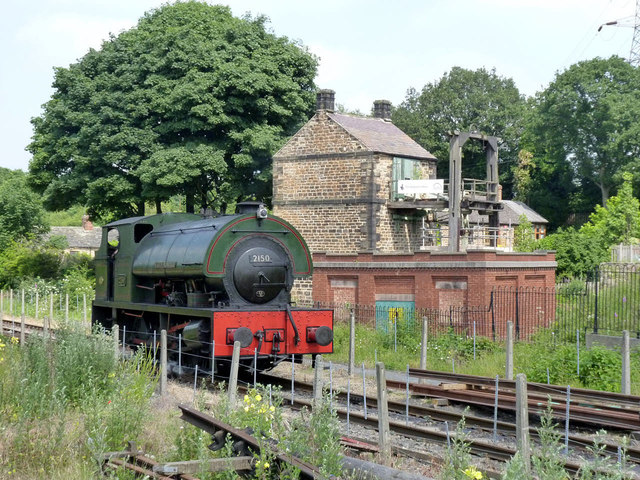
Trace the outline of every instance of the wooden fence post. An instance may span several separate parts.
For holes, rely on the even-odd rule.
[[[21,291],[21,325],[20,340],[20,344],[22,347],[25,343],[25,332],[26,324],[25,319],[26,315],[25,310],[25,292],[23,288]]]
[[[422,337],[421,352],[420,365],[420,369],[425,370],[427,363],[427,350],[428,334],[428,330],[427,317],[423,315],[422,320]]]
[[[355,368],[355,316],[354,311],[355,310],[351,309],[350,316],[350,323],[349,346],[349,354],[348,375],[351,376],[353,375]]]
[[[389,425],[388,406],[387,397],[385,368],[383,363],[380,362],[376,364],[376,369],[378,412],[379,440],[379,450],[381,453],[383,464],[388,465],[391,457],[391,445]]]
[[[506,353],[506,367],[505,378],[508,380],[513,380],[513,352],[514,354],[513,322],[509,321],[507,323]]]
[[[530,454],[529,431],[527,392],[527,381],[525,373],[516,375],[516,431],[517,447],[520,452],[527,472],[530,472]]]
[[[630,371],[630,338],[628,330],[624,330],[622,337],[622,370],[621,389],[621,393],[626,395],[630,395],[631,384]]]
[[[112,332],[114,352],[114,356],[116,360],[117,362],[118,360],[120,355],[119,344],[119,328],[118,324],[114,324],[112,327]]]
[[[324,367],[323,362],[322,355],[316,355],[315,360],[314,380],[313,387],[314,407],[320,404],[322,399],[323,391],[323,369]]]
[[[161,369],[160,376],[160,395],[162,396],[166,394],[167,388],[167,331],[163,329],[161,332],[161,336],[160,369]]]
[[[237,396],[237,385],[238,377],[239,361],[241,345],[240,341],[235,341],[233,350],[231,367],[229,383],[228,396],[229,404],[232,411],[235,407]]]

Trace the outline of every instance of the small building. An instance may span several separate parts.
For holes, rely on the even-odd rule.
[[[292,223],[305,238],[313,254],[314,266],[313,283],[298,284],[293,295],[300,304],[343,302],[389,307],[400,306],[411,308],[441,308],[489,305],[492,286],[519,287],[527,286],[550,287],[555,283],[555,257],[554,253],[512,254],[494,246],[491,252],[470,245],[462,252],[444,252],[425,247],[425,230],[438,221],[430,200],[422,207],[423,198],[406,201],[399,189],[400,182],[406,180],[437,180],[436,158],[393,124],[390,119],[391,103],[385,100],[374,101],[374,116],[368,119],[334,112],[334,91],[323,90],[318,93],[316,114],[273,156],[273,212]],[[504,218],[507,225],[514,210],[511,226],[519,221],[519,202],[510,202]],[[447,206],[443,198],[436,198],[442,207]]]
[[[314,252],[351,253],[358,251],[413,251],[421,238],[420,221],[397,221],[395,210],[389,208],[389,200],[397,195],[398,181],[404,179],[436,179],[436,158],[393,124],[390,119],[391,103],[385,100],[375,102],[373,119],[334,113],[334,92],[323,90],[318,96],[318,111],[273,157],[273,212],[296,225]]]
[[[52,226],[49,233],[45,235],[46,239],[55,236],[61,236],[65,238],[67,242],[67,247],[64,251],[70,255],[85,254],[94,257],[96,252],[100,246],[102,236],[102,232],[100,228],[94,229],[92,223],[87,216],[83,216],[83,226],[78,227],[70,226]]]

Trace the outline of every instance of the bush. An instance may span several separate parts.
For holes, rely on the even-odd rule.
[[[621,358],[620,353],[605,348],[601,346],[595,345],[581,356],[579,378],[583,385],[587,388],[609,391],[620,391],[621,365]]]

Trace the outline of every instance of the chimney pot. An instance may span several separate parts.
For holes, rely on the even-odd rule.
[[[317,96],[316,111],[324,110],[330,112],[334,112],[335,108],[335,91],[330,89],[322,89],[318,91]]]
[[[374,113],[374,118],[380,118],[386,120],[391,120],[391,101],[387,100],[376,100],[373,105]]]
[[[93,225],[91,221],[89,215],[83,215],[82,218],[82,226],[85,231],[89,230],[93,230]]]

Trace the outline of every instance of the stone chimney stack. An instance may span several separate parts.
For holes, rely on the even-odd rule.
[[[330,112],[334,112],[335,108],[335,91],[328,89],[322,89],[318,91],[317,96],[316,110],[324,110]]]
[[[391,102],[388,100],[376,100],[373,105],[374,109],[374,117],[390,121],[391,119]]]
[[[82,218],[82,226],[85,231],[89,230],[93,230],[93,225],[91,221],[89,215],[83,215]]]

